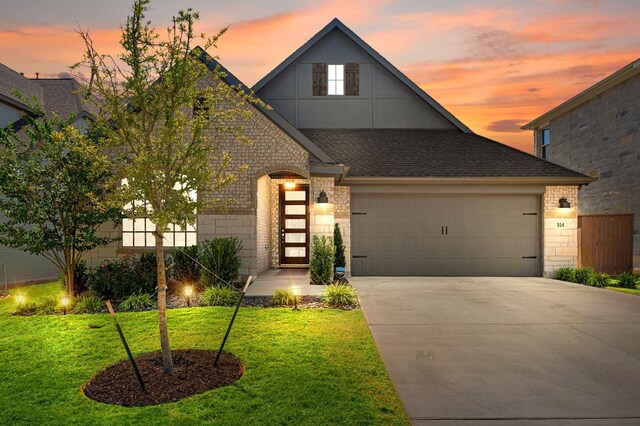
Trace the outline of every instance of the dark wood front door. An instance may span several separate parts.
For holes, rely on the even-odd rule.
[[[280,260],[281,264],[309,264],[309,190],[308,185],[297,184],[290,188],[280,185],[280,231],[281,235],[280,246]]]

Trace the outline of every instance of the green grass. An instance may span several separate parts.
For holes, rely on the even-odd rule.
[[[389,425],[409,423],[378,353],[361,311],[318,309],[241,308],[226,348],[242,359],[246,369],[244,377],[231,386],[211,391],[177,402],[155,406],[126,408],[99,403],[86,398],[81,391],[82,385],[104,368],[127,357],[108,314],[17,317],[9,315],[15,308],[15,299],[0,300],[0,346],[2,379],[0,383],[0,418],[4,424],[89,424],[93,425],[130,424],[262,424],[380,424]],[[172,348],[216,349],[219,344],[234,309],[220,307],[169,310],[168,317]],[[156,311],[117,314],[134,354],[156,351],[159,347]],[[54,296],[60,291],[57,283],[12,290],[24,294],[31,300]],[[92,330],[88,325],[105,325]]]
[[[636,295],[640,296],[640,289],[631,289],[615,287],[609,287],[606,287],[607,289],[625,293]]]

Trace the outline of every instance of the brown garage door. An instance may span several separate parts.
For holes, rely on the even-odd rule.
[[[352,194],[352,274],[357,275],[382,276],[386,275],[409,276],[539,276],[539,197],[535,195],[377,195]]]

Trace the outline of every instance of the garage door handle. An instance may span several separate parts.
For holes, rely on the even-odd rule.
[[[522,256],[523,259],[537,259],[537,256]]]
[[[444,226],[442,226],[441,229],[441,235],[444,235]]]
[[[357,255],[353,255],[352,258],[367,258],[367,256]]]
[[[445,234],[448,235],[448,226],[445,226]]]

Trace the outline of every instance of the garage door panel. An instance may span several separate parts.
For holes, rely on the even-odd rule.
[[[531,276],[538,275],[538,259],[524,259],[524,257],[537,256],[539,248],[538,197],[534,195],[405,195],[399,196],[354,194],[352,200],[352,212],[359,213],[352,216],[352,252],[354,256],[367,256],[362,258],[353,258],[353,275],[480,275]]]

